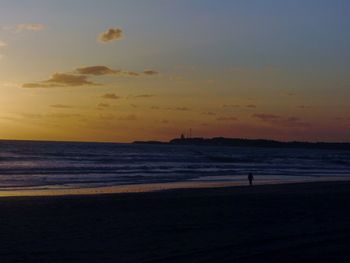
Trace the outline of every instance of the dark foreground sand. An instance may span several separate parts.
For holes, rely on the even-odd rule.
[[[92,196],[38,197],[20,197],[0,198],[0,262],[244,262],[350,262],[350,183],[336,183],[317,183],[215,189],[175,190],[151,193],[100,195]]]

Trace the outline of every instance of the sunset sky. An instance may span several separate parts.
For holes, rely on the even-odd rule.
[[[194,136],[209,137],[217,136],[290,140],[331,141],[350,141],[350,1],[342,0],[150,0],[0,0],[0,139],[19,139],[129,142],[135,140],[167,140],[178,136],[191,128]]]

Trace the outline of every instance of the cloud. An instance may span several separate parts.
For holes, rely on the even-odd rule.
[[[52,118],[72,118],[79,117],[82,115],[78,114],[60,113],[43,114],[27,113],[22,113],[21,116],[25,118],[31,119],[35,119]]]
[[[299,119],[300,118],[292,117],[284,117],[276,115],[270,114],[254,114],[253,117],[256,118],[260,119],[261,121],[266,122],[273,125],[283,127],[289,127],[300,128],[310,126],[310,124]]]
[[[62,85],[53,84],[49,84],[44,82],[39,82],[37,83],[24,83],[22,86],[22,88],[49,88],[58,87],[62,87]]]
[[[110,105],[105,103],[99,103],[97,106],[100,108],[106,108],[110,107]]]
[[[253,117],[260,119],[263,121],[274,121],[272,120],[280,119],[281,117],[276,115],[268,114],[254,114]]]
[[[51,76],[48,80],[26,83],[22,84],[22,88],[45,88],[60,87],[75,86],[94,85],[101,85],[88,80],[89,76],[93,76],[114,75],[130,77],[137,77],[142,74],[137,72],[131,71],[125,71],[113,69],[106,66],[97,65],[97,66],[80,67],[74,70],[73,73],[56,73]],[[155,71],[144,71],[149,75],[156,75]],[[2,43],[3,47],[5,45],[3,42],[0,42],[0,48]]]
[[[65,109],[74,108],[72,106],[60,104],[55,104],[50,106],[53,108]]]
[[[252,104],[249,104],[244,107],[248,108],[256,108],[256,105]]]
[[[84,67],[76,69],[77,73],[84,75],[93,75],[97,76],[106,75],[113,75],[121,73],[121,70],[115,70],[105,66],[91,66],[89,67]]]
[[[185,111],[190,111],[192,110],[186,107],[168,107],[164,108],[157,106],[150,106],[149,109],[154,110],[161,110],[176,111],[180,111],[187,112]]]
[[[30,119],[39,119],[45,117],[41,114],[27,113],[22,113],[22,115],[21,113],[22,117]]]
[[[13,88],[17,88],[21,86],[21,85],[15,82],[0,82],[0,86],[5,87]]]
[[[254,104],[241,105],[237,104],[225,104],[221,107],[226,108],[238,108],[242,107],[249,108],[256,108],[256,105]]]
[[[239,108],[240,106],[241,105],[233,104],[225,104],[221,107],[226,108]]]
[[[201,114],[203,115],[214,116],[217,114],[213,112],[202,112]]]
[[[172,108],[169,110],[182,111],[190,111],[190,109],[186,107],[175,107],[177,108]]]
[[[144,70],[143,74],[144,73],[145,75],[154,76],[152,75],[157,75],[160,73],[158,71],[152,70]]]
[[[216,121],[238,121],[238,118],[234,117],[221,117],[216,119],[218,120]]]
[[[136,115],[132,114],[122,117],[120,117],[119,120],[124,121],[134,121],[138,119]]]
[[[132,96],[132,98],[151,98],[156,96],[152,94],[142,94],[138,95]]]
[[[68,86],[73,86],[92,85],[96,85],[95,83],[88,81],[86,76],[77,75],[62,73],[55,73],[50,79],[45,82],[61,85]]]
[[[45,29],[45,26],[42,24],[37,23],[33,23],[31,24],[19,24],[16,26],[16,30],[19,31],[25,31],[23,30],[30,31],[41,31]]]
[[[76,86],[95,85],[99,85],[97,84],[92,82],[87,79],[87,76],[62,73],[55,73],[47,80],[39,82],[29,83],[25,83],[21,86],[24,88],[43,88],[62,87]]]
[[[8,45],[6,43],[0,40],[0,48],[6,47]],[[4,55],[0,54],[0,60],[4,57],[2,56]]]
[[[51,113],[53,114],[49,114],[45,115],[45,117],[52,118],[73,118],[79,117],[83,116],[80,114],[76,114],[62,113]]]
[[[103,32],[98,36],[98,40],[104,43],[107,43],[113,41],[122,39],[124,35],[123,30],[119,28],[109,28],[107,31]]]
[[[127,77],[137,77],[143,74],[138,72],[132,71],[116,69],[113,69],[106,66],[96,65],[98,66],[92,66],[77,68],[75,71],[76,73],[84,75],[92,75],[96,76],[111,75],[115,75]],[[158,72],[153,70],[145,70],[143,73],[146,75],[150,76],[158,74]]]
[[[115,116],[112,114],[100,114],[99,117],[101,120],[111,120],[115,119]]]
[[[120,96],[115,95],[117,94],[111,93],[107,93],[103,95],[102,98],[107,99],[112,99],[117,100],[115,99],[120,99]]]
[[[123,71],[123,73],[122,71],[123,75],[131,77],[136,77],[140,76],[140,73],[131,71]]]

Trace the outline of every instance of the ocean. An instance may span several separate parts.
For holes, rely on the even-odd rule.
[[[246,147],[202,146],[134,144],[104,143],[43,142],[29,141],[0,141],[0,191],[31,189],[75,189],[110,186],[137,185],[160,183],[169,183],[190,182],[194,183],[209,182],[235,182],[239,184],[247,184],[247,173],[253,173],[256,184],[295,182],[345,180],[350,179],[350,151],[305,149],[254,148]]]

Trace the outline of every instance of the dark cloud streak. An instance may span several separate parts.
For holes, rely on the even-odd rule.
[[[103,95],[102,98],[107,99],[111,99],[115,100],[120,99],[120,96],[115,95],[117,94],[111,93],[107,93]]]
[[[99,85],[99,84],[92,82],[88,80],[87,76],[70,74],[64,73],[55,73],[47,80],[39,82],[27,83],[25,83],[21,86],[24,88],[47,88],[60,87],[64,87],[75,86],[73,87],[82,86],[89,86],[87,85],[94,86]]]

